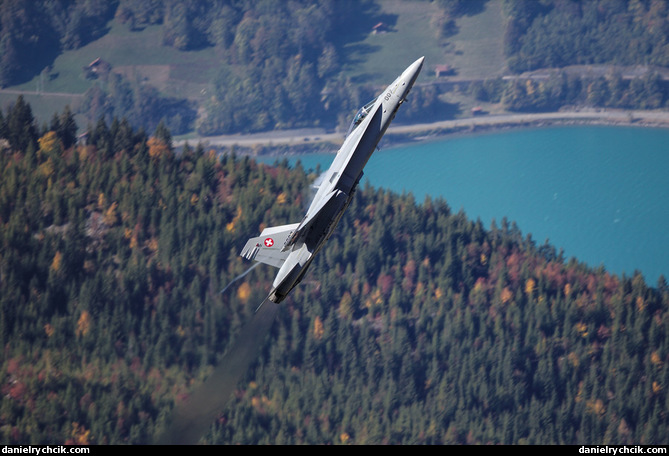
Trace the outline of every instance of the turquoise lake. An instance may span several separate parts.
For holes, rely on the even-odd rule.
[[[376,151],[366,166],[363,182],[400,193],[410,191],[421,204],[426,195],[444,198],[454,212],[461,210],[472,220],[480,219],[487,228],[494,219],[499,227],[503,218],[516,222],[523,235],[530,234],[538,245],[546,240],[558,249],[563,249],[566,258],[574,257],[594,267],[602,265],[611,273],[632,275],[636,269],[641,271],[649,285],[655,286],[661,273],[669,279],[669,130],[652,128],[571,126],[514,130],[453,137]],[[318,163],[324,171],[334,158],[334,154],[308,154],[288,158],[291,165],[300,160],[305,169],[315,169]]]

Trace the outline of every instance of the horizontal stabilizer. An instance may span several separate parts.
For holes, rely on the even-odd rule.
[[[280,268],[289,254],[289,251],[283,252],[281,250],[290,233],[300,225],[296,223],[293,224],[271,227],[264,229],[260,236],[249,239],[240,253],[241,256],[247,259],[256,261]]]

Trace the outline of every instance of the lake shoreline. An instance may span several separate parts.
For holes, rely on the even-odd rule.
[[[401,125],[389,130],[385,135],[392,148],[410,143],[436,141],[455,135],[466,135],[497,132],[523,128],[539,128],[559,126],[610,126],[652,128],[669,128],[669,112],[661,111],[590,110],[592,111],[572,111],[541,113],[507,114],[484,116],[435,122],[430,124]]]
[[[403,144],[439,140],[452,135],[475,134],[521,128],[531,128],[555,126],[592,125],[652,128],[669,128],[669,111],[618,110],[593,109],[537,113],[482,115],[468,118],[447,120],[416,124],[396,125],[389,128],[382,140],[384,147],[395,147]],[[178,147],[188,144],[201,144],[206,147],[225,148],[235,148],[243,155],[274,155],[281,156],[315,152],[315,146],[325,152],[333,145],[338,148],[345,136],[339,132],[327,132],[323,129],[316,129],[280,130],[250,134],[224,135],[175,140],[173,144]]]

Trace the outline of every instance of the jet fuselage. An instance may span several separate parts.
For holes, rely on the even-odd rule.
[[[268,299],[276,303],[281,302],[286,296],[302,279],[314,257],[330,236],[353,197],[354,192],[363,174],[363,169],[395,116],[400,105],[404,102],[422,67],[424,58],[422,57],[412,64],[375,99],[361,108],[356,115],[345,139],[328,170],[321,176],[322,180],[317,192],[309,207],[303,220],[297,226],[287,225],[291,230],[287,236],[281,250],[284,254],[289,252],[278,272]],[[254,254],[268,244],[265,238],[265,246],[257,241]]]

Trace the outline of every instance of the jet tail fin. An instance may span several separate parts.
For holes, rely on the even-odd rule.
[[[283,225],[264,229],[260,236],[249,239],[242,250],[240,254],[244,258],[267,264],[279,268],[282,266],[290,252],[289,251],[283,252],[281,250],[288,236],[299,226],[299,222],[294,224]]]

